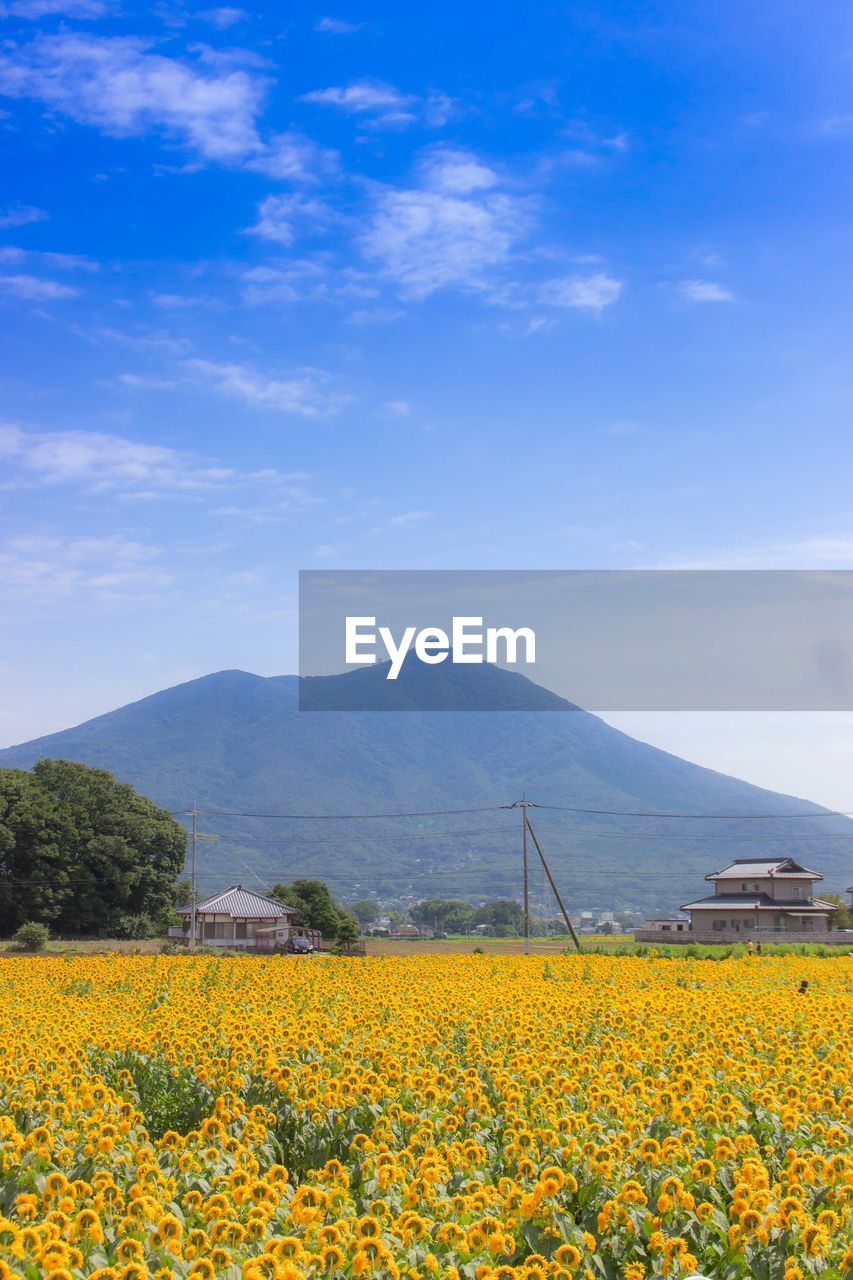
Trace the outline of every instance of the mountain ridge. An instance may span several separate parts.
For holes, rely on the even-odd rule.
[[[238,811],[202,819],[221,841],[204,847],[205,889],[250,875],[263,884],[305,873],[321,874],[346,898],[377,891],[384,896],[517,896],[519,874],[517,815],[502,811],[525,792],[543,806],[533,818],[562,888],[574,906],[630,906],[671,910],[703,889],[703,876],[731,857],[778,851],[809,861],[825,874],[824,889],[843,889],[848,882],[853,824],[808,801],[759,788],[639,742],[523,676],[500,668],[427,668],[407,663],[398,682],[386,681],[381,666],[330,677],[262,676],[236,669],[214,672],[157,692],[66,730],[0,750],[0,767],[29,767],[43,754],[107,768],[167,808]],[[345,823],[329,815],[450,809],[487,810],[454,817]],[[365,687],[380,710],[326,711],[326,706],[364,697]],[[641,811],[736,815],[730,820],[628,816]],[[255,817],[260,814],[327,814],[325,823]],[[297,710],[299,689],[314,710]],[[515,710],[489,710],[496,700]]]

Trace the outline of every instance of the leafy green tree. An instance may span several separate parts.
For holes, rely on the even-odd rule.
[[[490,929],[505,929],[512,933],[519,933],[523,926],[523,913],[520,904],[514,900],[498,899],[489,901],[476,910],[476,923],[485,925]],[[509,936],[503,932],[498,936]]]
[[[191,902],[192,892],[192,882],[190,877],[186,875],[182,875],[175,880],[172,886],[172,902],[175,909]]]
[[[354,915],[356,919],[362,927],[375,923],[380,914],[380,907],[378,902],[372,899],[362,899],[349,904],[349,911]]]
[[[818,895],[825,901],[835,904],[835,908],[831,914],[829,923],[831,929],[846,929],[851,927],[851,914],[848,905],[840,895],[832,893],[822,893]]]
[[[63,840],[63,826],[58,805],[30,773],[20,770],[0,770],[0,934],[8,936],[27,920],[53,924],[74,887],[69,884],[71,865]]]
[[[44,923],[29,921],[19,927],[14,936],[14,940],[22,950],[42,950],[50,938],[50,931]]]
[[[411,907],[409,913],[414,923],[425,930],[452,933],[463,932],[467,926],[474,922],[475,910],[469,903],[454,899],[434,899],[420,902]]]
[[[318,930],[324,938],[336,939],[341,920],[348,915],[333,899],[327,885],[323,881],[310,879],[298,879],[289,884],[276,884],[271,892],[285,904],[295,907],[298,912],[298,922],[304,926]]]
[[[355,917],[344,912],[340,918],[335,936],[336,942],[341,945],[351,945],[359,941],[359,928]]]
[[[59,936],[111,936],[126,918],[147,916],[156,930],[168,921],[172,906],[172,885],[184,865],[186,833],[173,817],[108,772],[69,761],[42,759],[30,771],[0,770],[0,933],[11,934],[26,920],[45,923]]]

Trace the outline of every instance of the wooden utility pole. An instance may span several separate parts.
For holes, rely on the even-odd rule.
[[[530,834],[565,922],[576,949],[580,952],[580,943],[560,894],[554,880],[540,844],[538,840],[527,815],[527,807],[525,801],[523,810],[526,829]]]
[[[523,853],[523,922],[524,954],[530,954],[529,888],[528,846],[527,839],[529,824],[527,816],[527,803],[525,795],[521,802],[523,841],[522,845]]]
[[[196,904],[197,900],[196,889],[196,875],[197,811],[194,805],[191,814],[191,918],[190,947],[193,952],[196,948]]]
[[[191,872],[191,918],[190,949],[195,952],[197,941],[197,903],[196,870],[197,865],[196,850],[197,842],[201,840],[218,841],[219,835],[200,833],[197,829],[197,816],[199,812],[195,804],[189,812],[191,817],[190,844]]]

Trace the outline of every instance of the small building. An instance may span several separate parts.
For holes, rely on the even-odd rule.
[[[673,916],[669,917],[658,917],[649,919],[647,927],[649,931],[653,931],[661,933],[684,933],[690,930],[690,921],[688,917],[680,917]]]
[[[710,934],[729,940],[741,934],[828,933],[834,904],[814,896],[813,885],[823,878],[821,874],[806,868],[791,858],[765,858],[737,859],[721,870],[704,877],[715,885],[713,894],[683,905],[681,909],[689,914],[691,934]]]
[[[249,890],[237,884],[196,904],[196,941],[207,946],[221,946],[250,949],[256,947],[256,935],[269,928],[276,928],[276,943],[288,941],[284,934],[296,929],[294,921],[298,911],[274,897]],[[170,930],[170,936],[190,942],[192,904],[177,909],[183,923],[176,930]]]

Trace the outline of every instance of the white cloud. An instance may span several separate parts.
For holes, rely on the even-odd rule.
[[[322,90],[316,90],[302,95],[302,101],[319,104],[336,106],[351,114],[385,112],[405,109],[417,100],[411,95],[404,94],[392,86],[379,81],[361,80],[344,87],[332,87]]]
[[[432,518],[433,513],[425,510],[412,510],[389,518],[387,524],[399,527],[407,527],[417,523],[425,519]]]
[[[337,19],[329,17],[322,17],[315,25],[314,30],[318,32],[343,35],[351,34],[363,29],[363,24],[352,23],[341,19]]]
[[[271,195],[264,199],[259,206],[257,223],[247,230],[252,234],[289,246],[296,237],[298,229],[323,229],[332,219],[333,215],[328,205],[321,200],[303,196],[297,193],[281,195]]]
[[[566,136],[576,139],[586,147],[598,149],[625,152],[629,147],[629,135],[623,128],[612,132],[594,128],[586,121],[579,119],[570,122],[562,129]]]
[[[412,406],[407,400],[394,400],[386,401],[384,407],[388,412],[401,417],[410,417],[412,413]]]
[[[468,151],[450,148],[437,148],[426,154],[421,167],[425,185],[435,190],[454,195],[465,195],[475,191],[489,189],[497,184],[497,174]]]
[[[367,274],[351,268],[334,269],[325,255],[287,260],[283,266],[258,266],[242,272],[243,298],[250,305],[289,304],[311,300],[333,300],[345,302],[376,298],[377,290],[375,284]]]
[[[75,485],[91,492],[110,493],[123,498],[148,498],[191,493],[220,495],[247,486],[275,494],[281,488],[285,490],[296,480],[301,482],[307,479],[270,468],[257,471],[243,471],[216,465],[209,460],[162,445],[145,443],[105,433],[73,430],[47,432],[0,425],[0,454],[13,476],[11,486],[43,485],[48,486]]]
[[[682,296],[691,301],[705,303],[731,302],[735,301],[735,296],[732,291],[716,282],[704,280],[693,279],[682,281],[679,286],[679,290]]]
[[[120,384],[131,389],[150,390],[170,390],[175,388],[177,384],[174,380],[132,373],[121,373],[117,379]]]
[[[273,135],[264,142],[257,154],[246,159],[242,166],[275,179],[302,182],[314,182],[324,175],[333,174],[338,166],[338,156],[335,151],[319,147],[311,140],[295,130]]]
[[[404,92],[384,82],[364,79],[342,86],[334,86],[302,95],[301,101],[335,107],[349,114],[361,117],[370,127],[384,129],[405,128],[421,119],[431,127],[439,127],[448,121],[453,109],[453,102],[446,94],[430,93],[424,98]]]
[[[179,310],[197,307],[206,307],[211,304],[207,298],[194,296],[164,293],[156,293],[151,295],[151,300],[153,304],[165,310]]]
[[[406,314],[403,310],[383,307],[356,309],[347,316],[346,323],[358,327],[366,327],[374,325],[392,323],[401,318]]]
[[[193,147],[210,160],[233,161],[263,150],[254,124],[263,93],[262,82],[239,69],[222,75],[204,75],[191,64],[148,51],[148,42],[130,37],[100,37],[63,34],[41,37],[0,59],[0,91],[8,96],[34,98],[84,124],[93,125],[114,136],[141,135],[155,128]]]
[[[0,247],[0,262],[28,262],[62,270],[81,270],[91,272],[99,271],[99,264],[95,261],[80,255],[67,254],[52,252],[28,250],[15,246],[7,245]]]
[[[320,262],[309,259],[292,259],[284,267],[259,266],[243,272],[241,277],[243,284],[243,298],[249,305],[288,304],[326,296],[329,291],[326,267]]]
[[[853,114],[840,114],[824,118],[819,122],[817,127],[819,133],[830,136],[847,136],[853,129]]]
[[[220,393],[238,398],[255,407],[312,418],[332,413],[344,402],[345,397],[330,388],[328,375],[316,369],[299,369],[288,378],[274,378],[243,365],[232,363],[219,363],[202,359],[184,361],[185,370]]]
[[[197,16],[220,30],[229,28],[237,23],[246,20],[249,16],[245,10],[239,8],[222,6],[199,12]]]
[[[27,225],[39,221],[46,220],[49,216],[46,212],[34,206],[23,205],[9,206],[0,216],[0,228],[9,228]]]
[[[99,538],[83,537],[63,538],[47,535],[33,534],[14,537],[0,545],[0,583],[8,590],[22,591],[29,595],[112,595],[131,590],[136,596],[141,592],[161,590],[172,583],[171,575],[156,562],[161,553],[158,547],[125,538],[121,535]]]
[[[603,272],[598,272],[585,276],[568,276],[548,281],[540,288],[540,301],[552,306],[600,311],[616,302],[623,289],[623,283]]]
[[[396,282],[402,294],[421,299],[446,286],[478,291],[488,288],[490,274],[508,261],[514,244],[526,228],[527,219],[523,202],[497,192],[465,198],[423,188],[402,190],[385,187],[376,191],[373,214],[360,242],[367,258],[377,261],[385,275]]]
[[[313,177],[316,167],[327,168],[334,158],[298,134],[288,132],[262,139],[256,124],[269,83],[264,77],[242,68],[209,69],[201,56],[195,63],[151,52],[151,41],[130,37],[107,37],[66,33],[39,37],[0,56],[0,95],[34,99],[82,124],[93,126],[114,137],[141,136],[154,131],[197,152],[204,159],[253,169],[278,178],[305,179]]]
[[[843,535],[814,536],[790,543],[779,543],[701,555],[693,559],[672,560],[656,567],[697,570],[787,569],[794,570],[827,569],[848,569],[853,567],[853,536]]]
[[[186,338],[173,336],[165,331],[148,331],[130,333],[102,326],[89,330],[79,328],[75,330],[82,338],[95,344],[107,341],[130,350],[146,354],[152,353],[159,356],[176,357],[189,354],[193,351],[193,344]]]
[[[309,489],[305,483],[309,477],[303,474],[294,473],[285,484],[280,484],[276,491],[276,501],[269,503],[254,502],[250,505],[229,505],[215,508],[211,514],[224,518],[236,520],[246,524],[256,525],[274,523],[306,511],[321,501]]]
[[[36,20],[43,17],[56,15],[77,19],[93,19],[101,17],[107,12],[107,4],[100,0],[8,0],[0,9],[0,16],[6,14]]]
[[[58,282],[26,274],[0,275],[0,291],[23,300],[40,302],[66,299],[76,295],[78,290]]]

